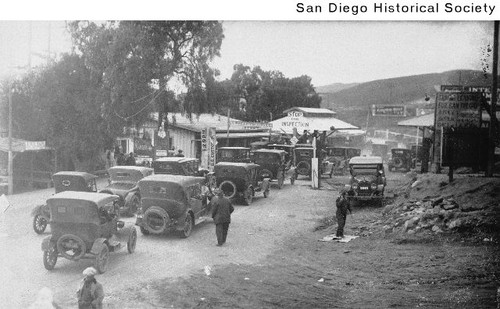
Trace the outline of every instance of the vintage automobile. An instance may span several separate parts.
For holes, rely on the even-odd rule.
[[[300,175],[311,177],[311,168],[312,160],[314,152],[314,147],[297,147],[294,149],[294,153],[296,165],[295,171],[296,173],[296,179]],[[320,175],[325,173],[329,162],[323,160],[324,155],[321,150],[316,150],[317,152],[319,173]]]
[[[206,179],[203,177],[199,177],[175,175],[152,175],[139,180],[139,186],[142,196],[141,209],[136,218],[136,223],[144,235],[165,233],[171,231],[180,231],[181,237],[186,238],[190,236],[194,225],[204,221],[205,218],[210,215],[210,210],[208,200],[208,189],[206,186]]]
[[[273,149],[282,150],[286,151],[287,155],[286,156],[287,168],[289,168],[294,165],[294,150],[295,146],[294,145],[284,144],[271,144],[267,145],[268,150],[269,149]]]
[[[118,202],[120,212],[126,215],[131,216],[139,209],[141,197],[137,183],[143,178],[152,174],[154,170],[152,168],[136,166],[115,166],[108,169],[109,179],[109,185],[98,192],[118,195],[120,198]]]
[[[414,168],[415,164],[415,159],[412,154],[412,150],[403,148],[392,148],[391,151],[391,157],[388,161],[388,167],[389,171],[402,171],[407,172]]]
[[[351,202],[362,201],[376,201],[381,205],[383,201],[386,184],[386,180],[382,158],[375,156],[358,156],[350,159],[349,166],[351,177],[348,185],[346,183],[346,188],[349,193],[348,195]]]
[[[109,253],[121,250],[122,244],[126,242],[128,253],[134,253],[138,234],[133,224],[125,226],[125,222],[120,221],[116,203],[119,199],[119,196],[92,192],[77,192],[65,191],[54,195],[47,200],[47,204],[50,210],[51,216],[50,224],[52,233],[42,241],[43,261],[46,270],[53,270],[59,256],[74,261],[82,259],[95,259],[95,267],[99,273],[104,273],[108,265]]]
[[[217,162],[244,162],[248,163],[251,162],[250,149],[251,148],[243,147],[219,147],[217,151]]]
[[[216,164],[214,168],[215,184],[218,188],[222,190],[225,196],[231,199],[242,198],[244,205],[250,205],[256,192],[262,192],[264,197],[267,198],[270,191],[270,186],[268,178],[261,179],[258,174],[260,167],[259,165],[252,163],[228,162],[222,162]]]
[[[258,173],[260,182],[261,181],[266,178],[270,180],[277,180],[278,188],[281,189],[284,183],[285,179],[287,165],[286,158],[287,154],[285,150],[267,149],[260,149],[253,152],[252,157],[254,163],[260,166]],[[290,181],[293,185],[294,180]]]
[[[177,157],[162,157],[155,160],[152,165],[155,174],[165,174],[176,175],[193,176],[197,176],[204,177],[209,171],[205,169],[200,169],[199,164],[199,160],[195,158]]]
[[[99,178],[95,175],[84,172],[68,171],[61,171],[56,173],[51,177],[54,185],[55,193],[66,191],[98,192],[97,191],[96,179]],[[50,212],[48,206],[46,204],[37,206],[32,210],[33,222],[32,227],[37,234],[42,234],[45,230],[50,219]]]
[[[348,170],[349,160],[353,157],[361,155],[361,149],[348,147],[326,147],[326,156],[325,161],[329,162],[331,166],[330,171],[330,179],[334,175],[343,175],[347,174]]]

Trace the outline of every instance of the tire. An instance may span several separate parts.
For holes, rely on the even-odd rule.
[[[109,259],[109,249],[107,245],[108,244],[103,244],[103,246],[100,251],[96,257],[95,262],[95,267],[97,271],[101,274],[105,272],[107,270]]]
[[[169,219],[167,212],[163,209],[159,207],[154,206],[147,209],[144,214],[143,221],[146,225],[145,228],[149,233],[154,234],[160,234],[165,232]]]
[[[45,230],[47,226],[48,223],[46,219],[42,216],[38,214],[34,216],[33,221],[33,227],[34,231],[38,234],[42,234]]]
[[[397,157],[393,159],[393,164],[395,168],[399,168],[403,167],[403,160],[401,158]]]
[[[246,191],[245,189],[243,200],[244,198],[244,204],[248,206],[249,205],[252,203],[253,199],[254,192],[253,189],[254,188],[248,187]]]
[[[237,193],[237,189],[236,185],[233,181],[227,180],[224,181],[219,184],[219,189],[223,191],[225,197],[230,199],[235,197]],[[225,193],[228,192],[230,193]]]
[[[140,225],[140,230],[143,235],[145,236],[149,236],[150,234],[150,232],[145,228],[141,226]]]
[[[58,239],[56,245],[57,251],[64,257],[70,260],[79,260],[86,252],[86,246],[84,241],[79,237],[75,235],[71,234],[65,234]],[[68,253],[71,251],[73,253]]]
[[[137,232],[135,228],[133,226],[132,231],[129,236],[129,238],[127,242],[127,251],[131,254],[135,252],[136,245],[137,239]]]
[[[136,194],[132,194],[134,195],[129,195],[125,198],[125,202],[124,205],[128,206],[128,209],[125,214],[126,215],[130,217],[134,216],[135,212],[136,213],[140,206],[140,199],[138,195]]]
[[[188,238],[191,234],[194,224],[193,219],[190,213],[188,213],[185,220],[183,229],[181,232],[181,238]]]
[[[58,257],[58,253],[55,244],[52,244],[51,247],[43,252],[43,259],[44,267],[48,270],[53,270],[57,262]]]
[[[296,169],[297,173],[304,176],[310,176],[311,166],[308,162],[304,161],[302,161],[298,163]]]

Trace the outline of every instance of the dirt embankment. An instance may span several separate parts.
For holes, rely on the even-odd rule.
[[[201,270],[197,275],[176,279],[155,280],[148,285],[147,293],[139,295],[135,290],[127,291],[144,300],[145,307],[158,308],[392,308],[497,308],[497,290],[500,285],[500,250],[498,244],[498,202],[500,180],[460,176],[450,185],[445,175],[421,175],[416,178],[391,174],[389,195],[395,195],[382,209],[369,205],[357,206],[347,220],[346,234],[360,236],[347,243],[317,241],[336,230],[335,208],[311,229],[290,236],[283,245],[258,264],[248,265],[233,264],[214,268],[208,273]],[[330,189],[335,188],[337,184],[331,183]]]

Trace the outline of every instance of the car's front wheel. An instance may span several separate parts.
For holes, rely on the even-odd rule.
[[[42,216],[38,214],[34,216],[33,221],[33,227],[34,231],[38,234],[42,234],[45,230],[47,226],[48,223],[46,219]]]
[[[96,257],[95,264],[96,269],[100,274],[104,273],[107,269],[108,264],[109,260],[109,249],[107,245],[105,244],[104,243],[100,251]]]
[[[188,238],[191,234],[194,224],[192,216],[188,213],[185,220],[183,229],[181,235],[182,238]]]
[[[44,251],[43,254],[43,259],[44,267],[48,270],[53,270],[57,262],[58,257],[58,253],[55,244],[52,244],[49,249]]]

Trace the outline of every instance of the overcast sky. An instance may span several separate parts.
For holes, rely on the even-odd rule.
[[[492,32],[493,22],[442,22],[420,21],[415,22],[359,21],[332,22],[298,21],[287,22],[275,21],[225,21],[221,56],[212,64],[220,70],[222,78],[230,78],[234,64],[241,63],[252,67],[258,65],[265,70],[277,70],[282,72],[288,77],[307,75],[311,77],[313,85],[320,86],[335,83],[363,82],[380,79],[419,74],[440,72],[457,69],[481,69],[482,48],[492,41]],[[30,33],[31,28],[32,51],[35,53],[31,58],[33,66],[44,61],[42,57],[50,49],[51,53],[70,52],[71,44],[62,21],[45,22],[35,21],[31,22],[25,21],[0,21],[0,74],[16,71],[13,67],[28,65]]]

